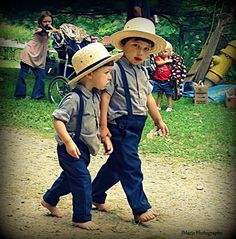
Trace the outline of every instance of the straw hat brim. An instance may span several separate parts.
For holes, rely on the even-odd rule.
[[[123,55],[123,53],[117,53],[119,54],[112,55],[108,58],[98,64],[93,67],[90,68],[86,71],[81,74],[79,74],[74,78],[71,80],[70,80],[68,84],[72,85],[77,83],[77,81],[78,81],[85,76],[95,70],[99,68],[100,67],[101,67],[109,62],[113,61],[115,62],[119,60]]]
[[[133,30],[125,30],[114,33],[110,36],[110,40],[111,44],[117,48],[122,50],[123,48],[121,41],[126,38],[134,37],[138,37],[147,39],[153,42],[154,44],[153,48],[149,51],[150,54],[154,54],[159,53],[159,52],[164,50],[166,46],[166,42],[165,39],[157,35],[152,34],[141,31]]]

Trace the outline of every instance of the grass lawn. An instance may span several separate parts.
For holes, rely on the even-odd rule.
[[[161,111],[162,115],[170,130],[170,136],[166,138],[160,137],[155,137],[152,139],[146,138],[147,134],[154,126],[153,122],[148,118],[142,137],[140,145],[140,152],[158,155],[156,157],[163,156],[168,160],[181,160],[185,162],[216,161],[222,161],[230,163],[235,162],[236,154],[236,126],[236,109],[229,109],[225,107],[223,103],[210,103],[206,105],[193,105],[193,99],[183,97],[179,100],[174,102],[174,110],[169,113]],[[19,70],[15,68],[6,68],[7,64],[0,67],[0,103],[1,125],[7,126],[22,127],[30,129],[47,137],[54,137],[54,132],[51,113],[56,109],[56,105],[52,104],[46,99],[42,101],[36,101],[29,98],[21,100],[15,100],[13,96],[14,93],[15,83]],[[30,97],[34,82],[34,78],[31,74],[27,81],[27,93]],[[46,79],[46,92],[47,90],[50,79]]]

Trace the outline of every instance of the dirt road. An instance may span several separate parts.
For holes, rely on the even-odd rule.
[[[65,217],[60,219],[48,216],[46,210],[40,206],[41,197],[54,181],[60,173],[55,149],[56,145],[54,139],[48,139],[24,130],[1,127],[0,132],[0,141],[1,157],[0,164],[1,186],[1,207],[0,211],[1,235],[8,239],[34,238],[47,239],[85,239],[89,238],[96,239],[134,239],[178,239],[211,238],[227,239],[232,237],[236,219],[236,195],[235,184],[236,170],[234,166],[217,163],[201,163],[188,165],[180,161],[170,161],[154,156],[142,155],[143,162],[144,184],[145,191],[153,208],[160,213],[159,220],[153,221],[145,225],[137,225],[132,222],[132,215],[125,196],[119,183],[108,191],[107,203],[111,205],[113,209],[110,213],[104,213],[93,210],[93,217],[95,222],[100,225],[100,230],[95,232],[89,232],[72,226],[71,221],[72,209],[70,195],[63,197],[58,206],[66,213]],[[92,158],[89,168],[93,179],[106,158],[101,154]]]

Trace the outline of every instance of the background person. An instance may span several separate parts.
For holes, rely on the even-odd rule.
[[[48,51],[48,42],[50,33],[58,33],[57,29],[53,27],[53,19],[52,14],[48,11],[42,11],[38,19],[38,27],[35,31],[32,38],[26,45],[21,55],[20,60],[20,70],[19,75],[16,81],[14,97],[17,99],[26,98],[26,79],[30,68],[35,76],[35,81],[31,97],[33,99],[37,99],[37,100],[45,98],[45,78],[46,74],[45,71],[46,59]]]
[[[172,101],[173,87],[170,82],[171,70],[171,64],[173,60],[171,59],[172,51],[172,46],[168,41],[167,43],[166,48],[158,54],[155,58],[156,67],[155,69],[154,76],[153,74],[154,80],[153,91],[158,93],[156,94],[158,94],[156,102],[158,109],[159,110],[161,110],[163,95],[164,94],[166,95],[167,99],[167,107],[166,111],[171,113],[172,109]]]
[[[148,19],[152,20],[151,17],[150,8],[148,0],[129,0],[128,4],[128,8],[126,22],[133,18],[138,17],[148,18]]]

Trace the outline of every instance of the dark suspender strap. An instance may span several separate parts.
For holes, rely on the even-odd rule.
[[[77,88],[74,88],[72,91],[77,93],[79,95],[80,99],[80,104],[79,113],[77,118],[77,122],[76,131],[74,138],[75,143],[77,143],[78,142],[81,131],[82,119],[83,114],[84,110],[84,103],[81,91]]]
[[[130,93],[128,83],[127,77],[124,69],[120,62],[117,62],[118,65],[120,69],[121,73],[121,75],[124,87],[125,93],[126,103],[127,105],[128,115],[132,115],[132,107]]]

